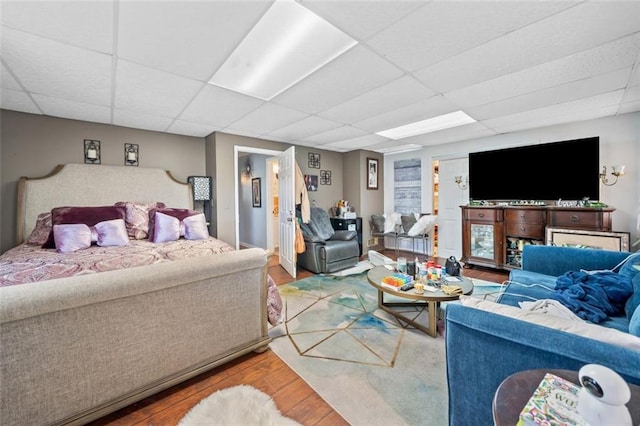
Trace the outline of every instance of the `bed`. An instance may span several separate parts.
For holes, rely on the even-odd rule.
[[[84,424],[247,353],[266,350],[270,340],[267,333],[269,289],[267,282],[267,254],[261,249],[236,250],[213,237],[195,241],[155,242],[131,237],[130,245],[113,247],[92,246],[67,253],[58,253],[60,247],[44,249],[27,241],[32,237],[40,216],[59,207],[112,206],[119,202],[146,204],[161,202],[169,209],[193,210],[191,187],[159,169],[97,165],[69,164],[57,168],[44,178],[22,178],[18,185],[17,246],[0,256],[0,425]]]

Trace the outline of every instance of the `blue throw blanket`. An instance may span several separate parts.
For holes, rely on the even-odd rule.
[[[622,312],[626,302],[633,292],[631,281],[627,276],[612,272],[606,271],[591,274],[580,271],[571,271],[557,278],[555,292],[551,297],[559,301],[570,309],[581,318],[598,324],[610,316],[614,316]]]

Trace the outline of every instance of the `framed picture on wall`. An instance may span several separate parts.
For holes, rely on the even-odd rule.
[[[379,189],[379,184],[378,182],[379,178],[379,160],[372,158],[367,158],[367,189]]]
[[[253,207],[261,207],[261,178],[252,178],[252,203]]]

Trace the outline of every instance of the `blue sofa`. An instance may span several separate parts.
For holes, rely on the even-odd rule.
[[[450,304],[446,310],[445,335],[449,408],[449,425],[454,426],[477,425],[493,425],[492,402],[495,391],[505,378],[519,371],[544,368],[578,370],[585,364],[592,363],[604,365],[618,372],[627,382],[640,385],[640,351],[608,343],[460,304]],[[499,300],[501,304],[516,305],[519,300],[530,300],[527,296],[543,299],[548,298],[548,292],[539,286],[527,287],[520,284],[541,284],[553,288],[557,277],[569,271],[613,269],[632,253],[588,249],[532,245],[526,246],[523,255],[522,270],[513,270],[510,274],[510,283]],[[633,274],[632,284],[636,290],[629,299],[627,310],[632,311],[606,321],[600,325],[626,331],[640,329],[640,276],[636,268],[640,263],[640,254],[636,256],[616,272]]]

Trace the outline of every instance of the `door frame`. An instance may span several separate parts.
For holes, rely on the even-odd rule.
[[[239,250],[239,217],[240,213],[239,208],[240,208],[239,201],[239,172],[238,165],[239,153],[259,154],[273,156],[279,156],[283,151],[238,145],[234,145],[234,195],[235,217],[235,248]],[[267,186],[267,193],[262,196],[263,200],[266,197],[272,197],[269,186]],[[273,225],[270,221],[265,219],[265,229]],[[267,236],[272,232],[266,231]]]

